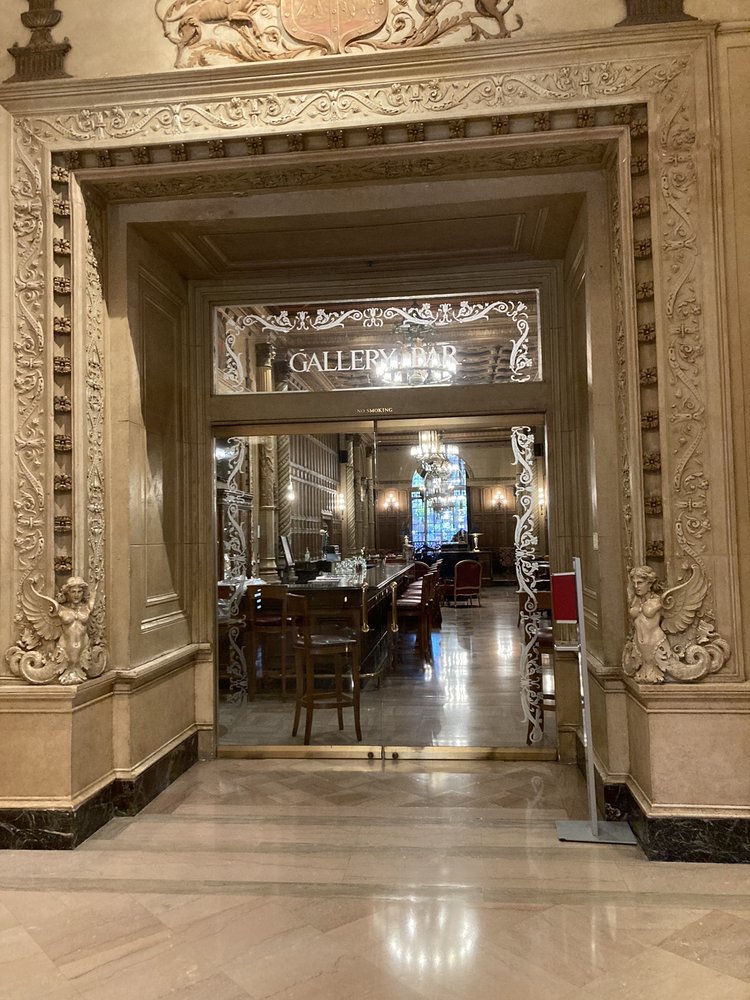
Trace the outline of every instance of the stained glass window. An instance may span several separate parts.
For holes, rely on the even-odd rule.
[[[424,547],[439,549],[442,544],[456,540],[459,533],[463,533],[461,540],[466,540],[468,529],[466,475],[464,462],[458,454],[447,455],[448,473],[437,487],[431,480],[429,472],[417,470],[412,477],[411,498],[412,526],[412,539],[416,551]]]

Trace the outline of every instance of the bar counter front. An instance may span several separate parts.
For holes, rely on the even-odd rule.
[[[325,629],[325,623],[340,624],[355,629],[360,639],[360,678],[376,676],[383,671],[392,653],[394,635],[397,631],[396,601],[399,590],[407,583],[413,572],[414,562],[380,563],[367,569],[362,583],[348,583],[330,574],[306,583],[288,583],[289,593],[300,593],[307,599],[312,621]]]

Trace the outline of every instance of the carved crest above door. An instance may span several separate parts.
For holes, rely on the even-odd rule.
[[[388,0],[281,0],[280,14],[283,25],[290,35],[302,41],[307,41],[324,46],[330,53],[343,52],[350,41],[373,33],[382,27],[388,15]]]
[[[515,7],[522,0],[278,0],[274,3],[261,0],[156,0],[156,14],[162,22],[165,36],[177,47],[176,67],[180,68],[314,57],[336,54],[394,50],[438,44],[457,44],[484,39],[507,38],[522,27],[523,22]]]

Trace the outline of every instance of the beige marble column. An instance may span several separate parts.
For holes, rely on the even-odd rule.
[[[269,436],[262,439],[259,445],[258,476],[259,511],[258,515],[257,552],[259,575],[268,582],[279,582],[276,558],[276,549],[279,530],[279,516],[276,485],[277,443],[274,437]],[[274,344],[265,343],[257,345],[256,352],[258,383],[258,392],[269,392],[273,390],[273,362],[276,354]]]

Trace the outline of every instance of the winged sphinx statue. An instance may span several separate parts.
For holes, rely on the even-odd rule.
[[[45,596],[37,587],[43,585],[42,578],[37,574],[26,577],[21,588],[21,612],[16,619],[24,626],[20,642],[6,652],[6,659],[13,674],[35,684],[56,682],[63,684],[77,684],[102,674],[107,664],[107,652],[105,646],[91,643],[88,629],[90,617],[96,602],[96,592],[91,593],[85,581],[78,577],[70,577],[61,589],[57,600]]]
[[[634,627],[623,651],[622,664],[624,673],[639,682],[653,684],[663,683],[668,676],[677,681],[695,681],[721,669],[730,655],[729,644],[715,632],[712,620],[707,617],[697,618],[708,589],[708,583],[699,567],[693,565],[689,576],[674,586],[665,589],[649,566],[637,566],[630,571],[628,581],[628,611]]]

